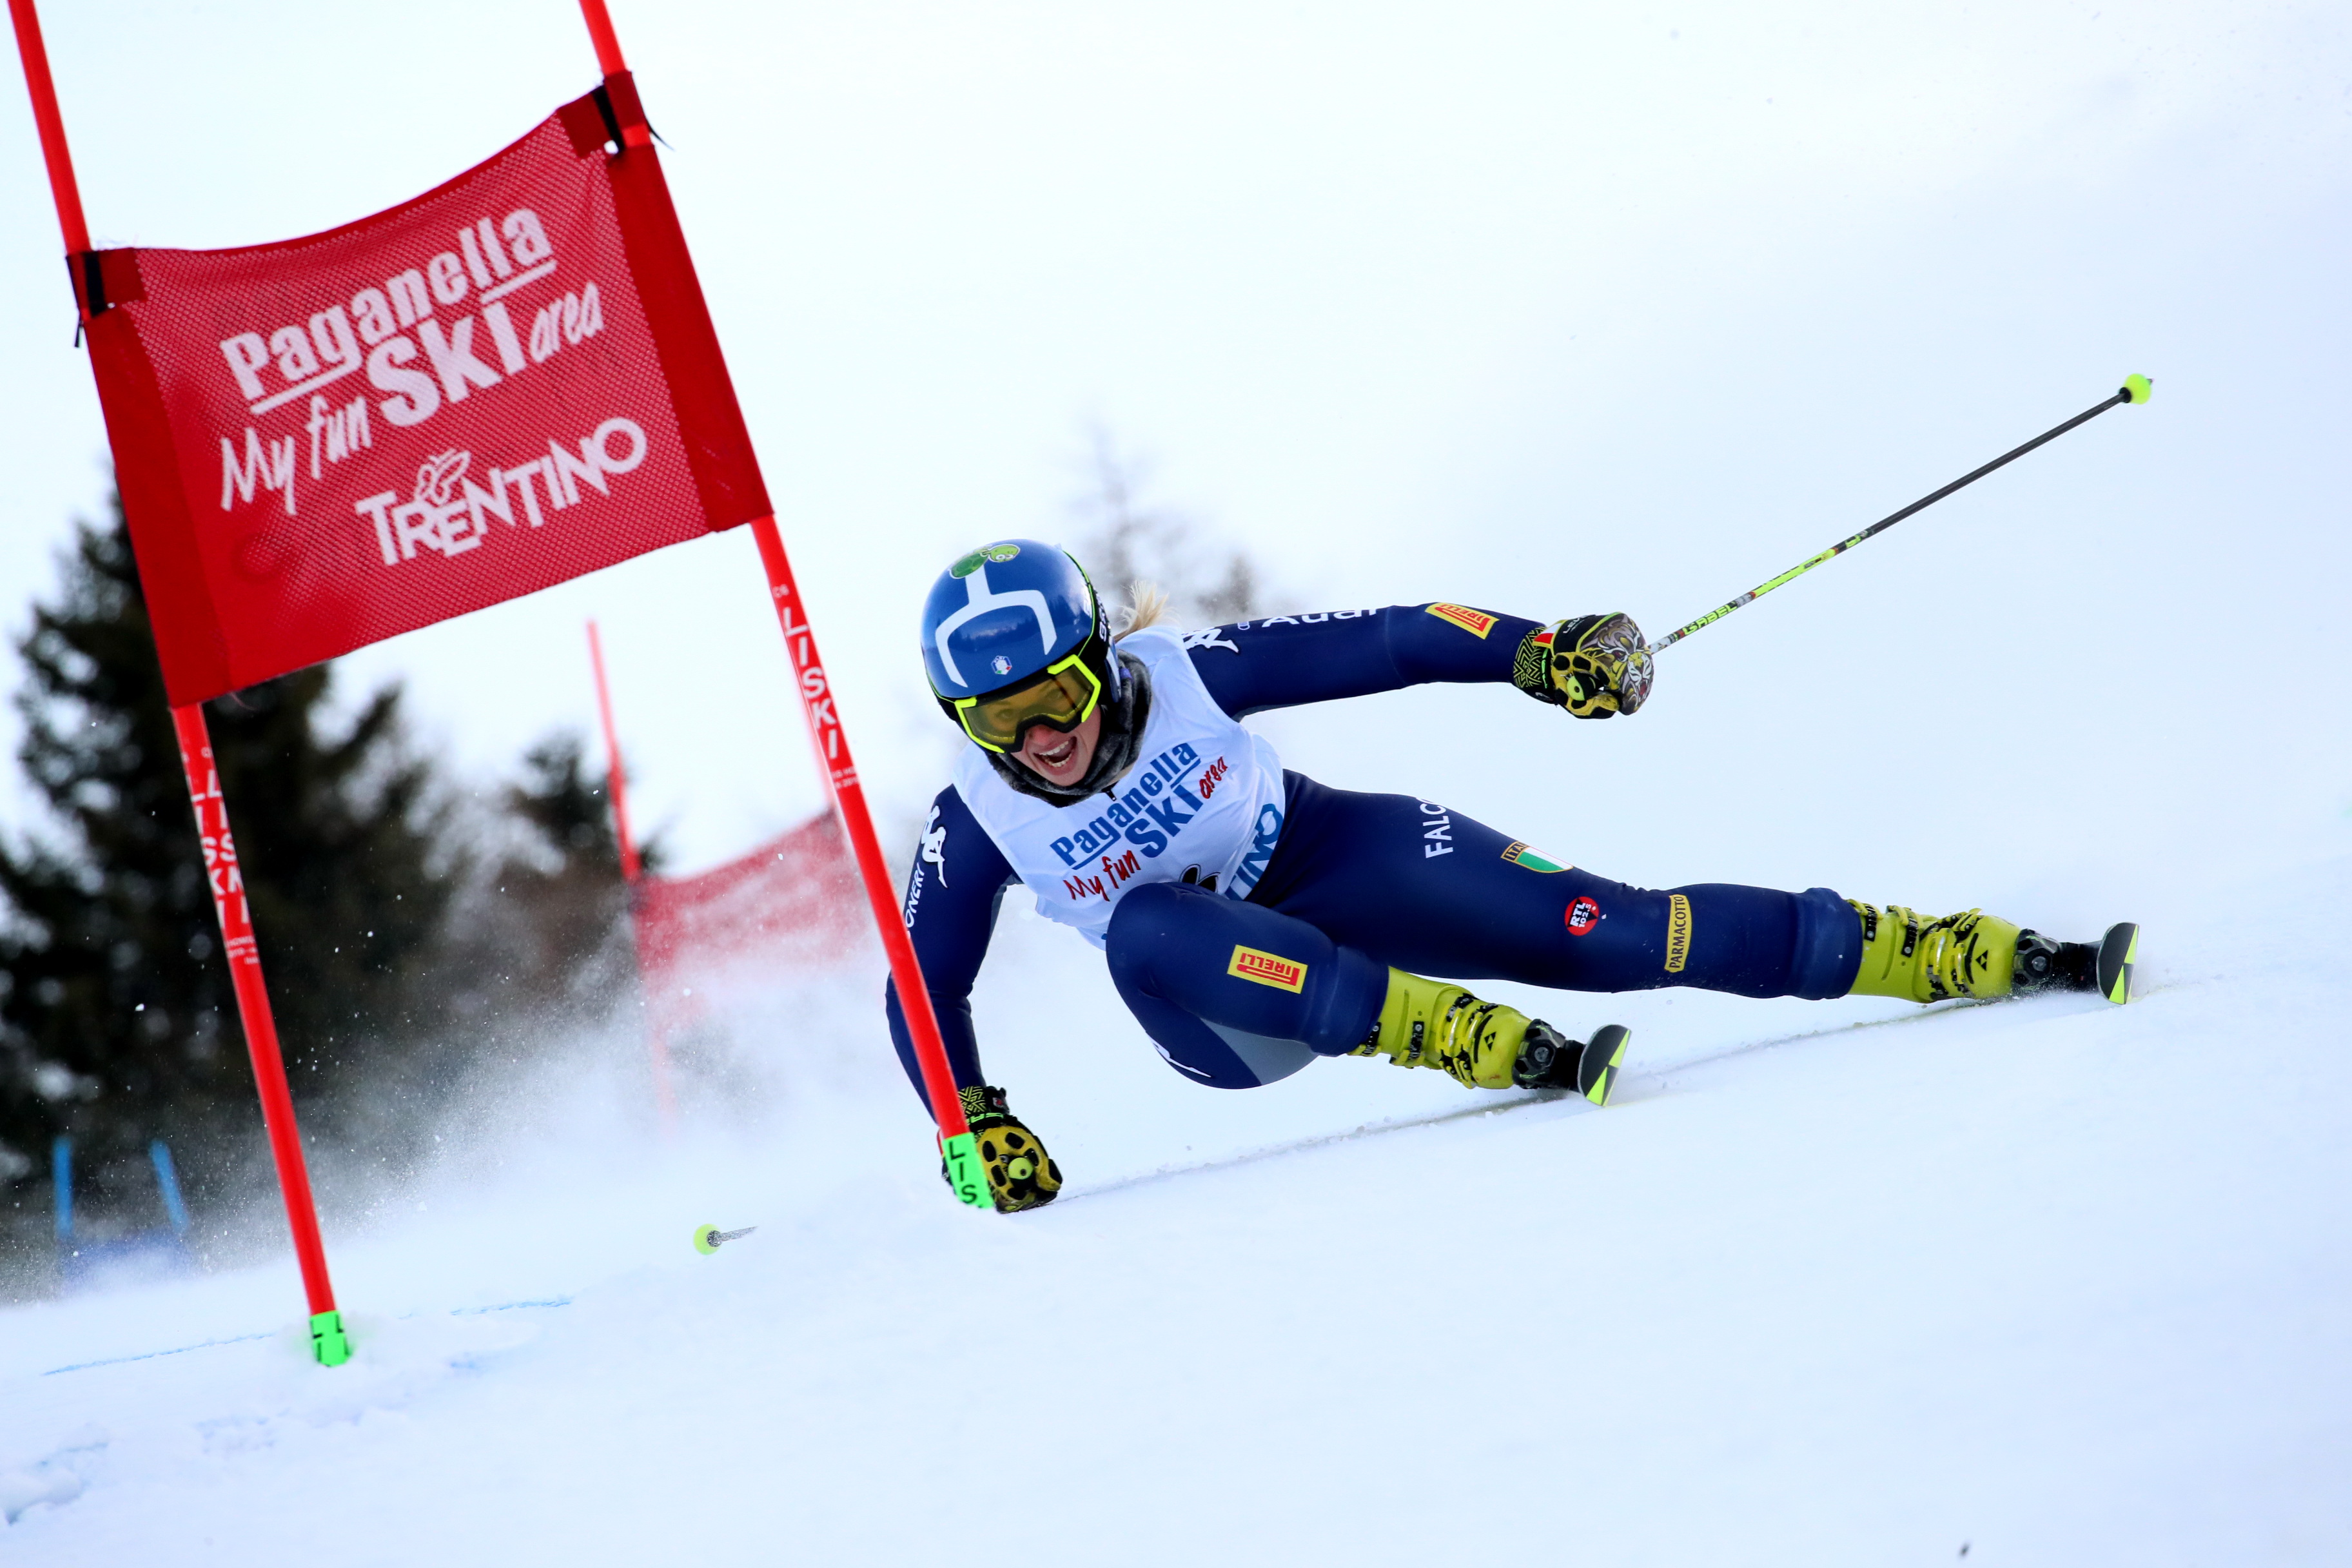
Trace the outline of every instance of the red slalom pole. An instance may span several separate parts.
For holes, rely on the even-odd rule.
[[[581,0],[583,14],[598,59],[600,71],[608,79],[625,74],[627,69],[622,49],[604,0]],[[622,144],[625,147],[647,147],[652,144],[649,128],[640,124],[623,127]]]
[[[883,943],[939,1132],[951,1186],[960,1200],[976,1207],[992,1209],[993,1202],[945,1051],[937,1019],[898,904],[816,645],[802,609],[799,592],[774,518],[769,515],[751,523],[812,734],[824,766],[836,814],[850,842]]]
[[[602,728],[607,750],[610,792],[623,874],[629,889],[633,936],[642,995],[651,995],[641,927],[636,920],[635,899],[643,867],[633,837],[626,808],[625,768],[614,718],[597,623],[591,617],[587,629]],[[647,1020],[647,1048],[659,1123],[665,1137],[675,1138],[677,1131],[676,1104],[670,1075],[667,996],[652,995]]]
[[[627,815],[625,768],[613,712],[597,623],[592,618],[586,624],[603,732],[607,750],[610,790],[622,870],[625,881],[634,884],[639,879],[641,866]]]
[[[173,709],[174,730],[197,825],[234,990],[306,1293],[313,1352],[320,1363],[333,1366],[349,1360],[350,1347],[334,1300],[299,1131],[206,726],[199,705]],[[77,267],[90,251],[89,236],[34,0],[9,0],[10,12],[68,260]]]
[[[800,613],[800,596],[777,526],[772,514],[751,523],[822,771],[826,779],[836,816],[848,837],[878,930],[936,1124],[951,1188],[961,1202],[992,1211],[993,1204],[972,1133],[969,1130],[938,1023],[902,915],[812,631]],[[625,61],[604,0],[579,0],[601,68],[608,79],[626,72]],[[625,146],[650,148],[650,137],[642,126],[628,127]]]
[[[349,1358],[349,1346],[335,1303],[296,1117],[216,767],[201,705],[173,707],[173,724],[240,1017],[309,1305],[314,1353],[322,1364],[337,1365]]]
[[[607,76],[620,74],[627,69],[617,36],[604,0],[580,0],[584,20],[591,37],[601,71]]]
[[[68,257],[78,257],[90,250],[87,226],[59,111],[34,0],[9,0],[9,6],[34,111],[37,131]]]

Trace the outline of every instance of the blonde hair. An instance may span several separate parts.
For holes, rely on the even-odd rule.
[[[1160,623],[1164,618],[1170,604],[1170,595],[1155,584],[1146,581],[1135,581],[1129,585],[1129,605],[1114,613],[1115,617],[1124,621],[1115,635],[1121,637]]]

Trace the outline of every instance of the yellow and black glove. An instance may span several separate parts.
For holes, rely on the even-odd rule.
[[[983,1162],[996,1211],[1003,1213],[1017,1212],[1048,1204],[1056,1196],[1062,1184],[1061,1173],[1035,1134],[1010,1111],[1003,1089],[977,1085],[961,1089],[961,1105]]]
[[[1598,719],[1637,711],[1648,696],[1654,674],[1654,663],[1639,626],[1622,612],[1578,616],[1530,632],[1522,641],[1514,658],[1513,683],[1522,690],[1542,701],[1565,708],[1577,718]]]

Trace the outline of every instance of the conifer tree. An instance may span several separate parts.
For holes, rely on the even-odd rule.
[[[474,904],[462,912],[469,948],[498,973],[467,988],[468,1005],[480,1008],[485,1026],[539,1033],[592,1018],[620,999],[635,977],[617,836],[608,800],[609,780],[591,773],[579,736],[561,731],[544,738],[525,754],[523,781],[508,786],[499,800],[513,832]],[[640,863],[650,873],[662,864],[660,845],[640,845]]]
[[[110,525],[79,524],[57,598],[38,605],[18,651],[25,661],[23,768],[54,820],[16,827],[0,845],[0,1178],[13,1178],[11,1218],[32,1220],[25,1194],[44,1185],[54,1136],[76,1137],[78,1195],[101,1222],[110,1209],[138,1217],[156,1203],[143,1152],[153,1137],[171,1142],[194,1203],[261,1153],[259,1117],[138,576],[118,504]],[[376,691],[347,723],[330,719],[331,670],[318,666],[209,703],[207,717],[298,1110],[311,1142],[331,1143],[366,1120],[364,1099],[424,1065],[397,1059],[431,1033],[439,1007],[427,967],[446,915],[454,851],[436,842],[435,775],[403,746],[397,688]]]

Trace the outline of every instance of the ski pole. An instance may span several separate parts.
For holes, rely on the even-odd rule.
[[[1647,647],[1653,655],[1754,600],[2050,441],[2119,405],[2148,402],[2152,384],[2148,377],[2134,374],[2116,394],[2027,442],[1713,610]]]

